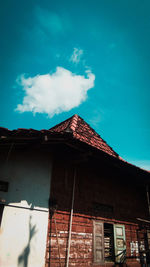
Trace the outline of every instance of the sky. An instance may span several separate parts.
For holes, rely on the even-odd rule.
[[[72,0],[53,0],[20,0],[7,0],[1,1],[0,16],[0,122],[0,126],[12,129],[20,128],[47,129],[75,114],[80,116],[95,129],[108,144],[124,159],[140,167],[150,170],[150,48],[150,0],[144,0]]]

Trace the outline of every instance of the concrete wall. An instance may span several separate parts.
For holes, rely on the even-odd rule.
[[[45,258],[46,244],[48,220],[48,203],[50,192],[50,186],[52,162],[50,153],[37,149],[21,148],[19,150],[14,146],[7,162],[8,146],[5,150],[1,150],[0,159],[0,180],[7,181],[9,182],[9,187],[8,192],[0,192],[0,199],[5,199],[6,203],[3,213],[0,234],[0,267],[43,267],[45,264]]]

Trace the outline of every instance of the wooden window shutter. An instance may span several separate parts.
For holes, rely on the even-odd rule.
[[[115,251],[115,256],[117,256],[119,253],[119,256],[117,257],[116,258],[116,262],[119,262],[117,263],[121,262],[123,256],[122,252],[123,254],[123,250],[124,252],[126,248],[125,235],[125,226],[123,225],[118,225],[120,224],[116,225],[114,223],[114,235]]]
[[[147,240],[148,248],[150,251],[150,230],[147,230]]]
[[[103,263],[104,261],[104,228],[103,223],[96,221],[94,221],[93,238],[94,252],[93,250],[94,254],[94,263]]]

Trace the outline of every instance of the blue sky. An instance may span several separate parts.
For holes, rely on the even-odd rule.
[[[1,38],[0,57],[0,126],[11,129],[22,128],[47,129],[75,114],[79,115],[93,127],[121,157],[137,165],[150,170],[150,60],[150,1],[118,0],[68,1],[32,0],[28,1],[22,0],[6,0],[1,2],[0,17]]]

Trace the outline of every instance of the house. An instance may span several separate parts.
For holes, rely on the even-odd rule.
[[[141,266],[150,262],[149,248],[150,244],[150,207],[149,198],[150,172],[141,169],[125,161],[77,114],[48,130],[19,129],[11,131],[4,128],[0,128],[0,219],[1,223],[0,238],[0,267],[39,267],[98,266]]]

